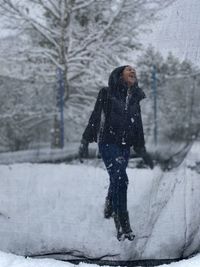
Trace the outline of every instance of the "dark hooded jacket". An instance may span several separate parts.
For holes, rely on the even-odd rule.
[[[105,143],[122,145],[133,146],[136,151],[144,148],[145,144],[144,137],[142,121],[141,117],[140,102],[145,96],[144,92],[139,88],[137,82],[132,86],[129,91],[129,98],[127,95],[128,88],[123,80],[121,75],[123,71],[126,66],[122,66],[113,70],[113,71],[110,75],[108,83],[109,87],[105,87],[100,90],[96,101],[94,109],[90,117],[89,122],[83,134],[83,138],[88,142],[94,142]]]

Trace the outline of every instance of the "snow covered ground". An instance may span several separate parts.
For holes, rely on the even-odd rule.
[[[25,258],[21,256],[17,256],[13,254],[9,253],[0,252],[0,267],[71,267],[75,266],[84,267],[98,267],[98,265],[81,263],[78,265],[74,265],[69,263],[56,260],[52,259],[37,259]],[[175,263],[161,265],[159,266],[166,267],[166,266],[173,267],[199,267],[200,265],[200,255],[198,255],[194,257],[189,259],[180,261]]]
[[[66,147],[62,149],[49,148],[41,148],[29,150],[24,150],[13,152],[8,152],[0,153],[0,164],[26,163],[25,162],[33,163],[50,162],[63,161],[71,158],[72,159],[76,157],[77,157],[77,153],[80,143],[76,142],[78,143],[68,143]]]
[[[67,165],[63,164],[34,164],[26,163],[22,164],[0,165],[0,250],[20,255],[45,255],[50,253],[52,258],[61,259],[94,258],[98,259],[121,260],[176,258],[189,255],[199,250],[200,244],[200,230],[199,226],[200,218],[199,208],[200,204],[200,174],[198,168],[200,160],[200,143],[195,142],[183,163],[178,168],[168,172],[164,172],[157,166],[153,171],[149,169],[128,169],[129,180],[128,203],[131,223],[136,236],[135,241],[131,242],[127,240],[123,242],[118,242],[112,219],[106,221],[103,217],[103,207],[108,185],[108,177],[104,168],[90,166],[86,160],[84,164]]]

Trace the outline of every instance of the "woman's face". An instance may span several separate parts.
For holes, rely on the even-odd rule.
[[[122,76],[125,82],[127,82],[128,86],[131,86],[135,84],[133,83],[135,83],[137,79],[136,74],[136,72],[134,68],[130,66],[129,66],[125,67],[125,68],[122,73]]]

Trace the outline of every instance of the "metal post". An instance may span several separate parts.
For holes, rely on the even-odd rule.
[[[154,142],[156,146],[157,144],[157,89],[156,72],[156,67],[154,64],[152,72],[152,85],[153,101],[154,117]]]
[[[57,104],[59,109],[60,115],[60,147],[63,148],[64,146],[64,83],[63,72],[60,67],[59,69],[58,67],[57,71],[58,85],[58,99]]]

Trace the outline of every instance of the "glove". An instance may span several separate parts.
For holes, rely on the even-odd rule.
[[[82,138],[81,143],[79,147],[79,153],[78,151],[80,161],[83,162],[82,158],[87,158],[88,156],[88,144],[89,144],[84,138],[83,140]]]
[[[149,153],[148,154],[145,147],[143,147],[139,149],[138,148],[133,150],[137,151],[135,152],[137,153],[142,157],[145,163],[146,164],[152,169],[154,168],[154,164],[152,159]]]
[[[146,152],[147,153],[144,153],[142,157],[145,163],[152,169],[154,168],[154,164],[152,159],[150,155]]]

